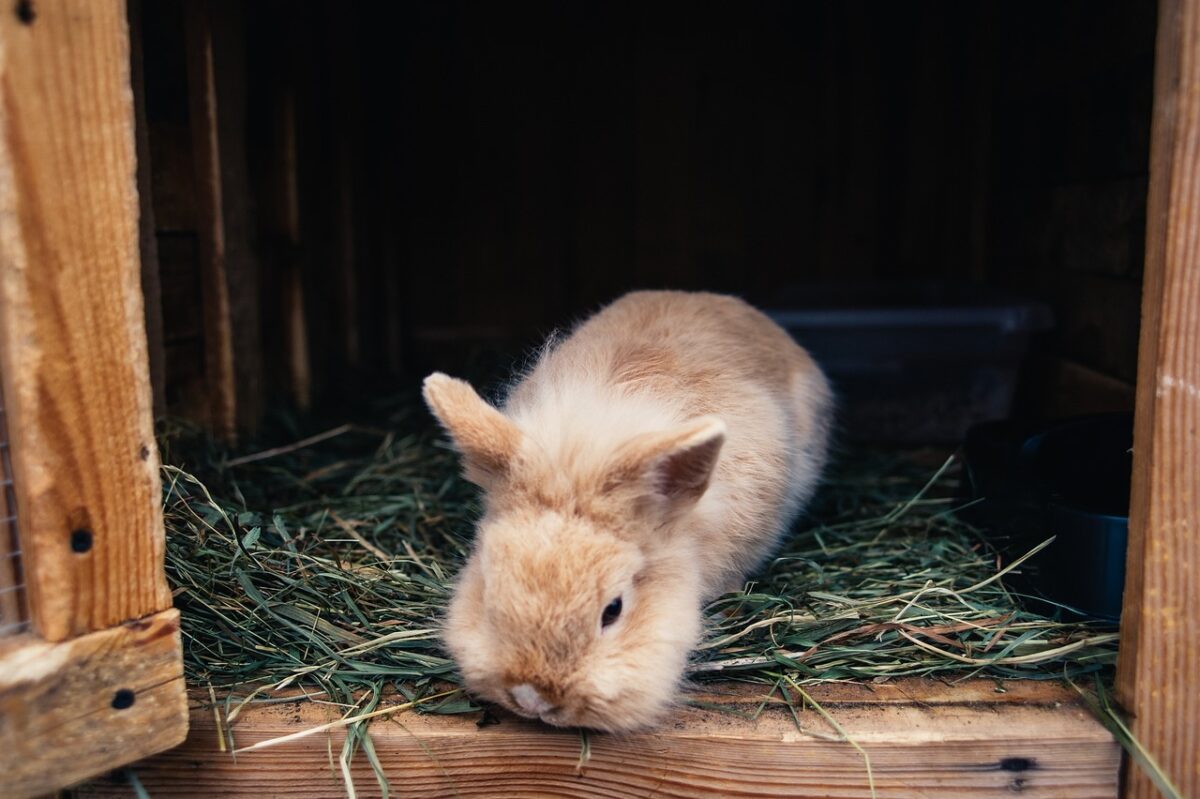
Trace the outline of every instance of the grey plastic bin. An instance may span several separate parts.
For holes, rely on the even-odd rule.
[[[961,441],[971,424],[1009,416],[1018,376],[1032,334],[1050,328],[1053,316],[1045,305],[981,287],[923,283],[861,286],[792,287],[759,304],[813,354],[834,383],[839,399],[839,419],[842,436],[858,440],[904,443],[945,443]]]

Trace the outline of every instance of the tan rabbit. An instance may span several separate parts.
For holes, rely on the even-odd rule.
[[[524,716],[554,724],[614,731],[649,727],[673,703],[690,653],[700,639],[703,604],[739,584],[768,557],[812,493],[825,461],[832,405],[830,388],[818,366],[779,326],[739,299],[711,293],[634,292],[611,304],[544,352],[534,367],[513,387],[501,410],[487,403],[465,382],[435,373],[424,380],[424,398],[462,453],[466,477],[485,489],[485,512],[446,618],[444,638],[470,691]]]

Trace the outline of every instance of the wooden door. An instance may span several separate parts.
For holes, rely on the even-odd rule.
[[[2,511],[16,531],[1,527],[7,568],[0,572],[0,590],[13,601],[0,607],[11,623],[0,622],[0,796],[29,796],[62,787],[174,745],[185,737],[187,720],[178,618],[165,579],[159,460],[154,438],[140,279],[135,145],[128,28],[123,0],[21,0],[0,6],[0,372],[11,469]]]

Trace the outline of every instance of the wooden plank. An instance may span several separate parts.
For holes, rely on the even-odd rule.
[[[972,40],[970,77],[972,98],[970,111],[969,170],[969,275],[973,282],[986,283],[988,267],[988,224],[992,192],[991,173],[993,166],[993,105],[996,92],[997,40],[996,6],[981,4],[974,7],[970,22]]]
[[[52,645],[30,635],[19,648],[7,648],[0,656],[0,794],[9,797],[33,796],[84,780],[114,767],[161,751],[182,742],[187,732],[187,698],[183,680],[178,611],[170,610],[120,626]]]
[[[590,6],[590,15],[573,45],[580,55],[573,67],[574,89],[566,94],[571,109],[574,151],[571,155],[575,218],[567,234],[573,246],[574,267],[567,274],[570,308],[595,308],[613,299],[634,283],[635,254],[636,158],[640,120],[637,109],[635,10],[631,6],[609,3]]]
[[[260,266],[256,243],[256,227],[259,219],[255,214],[248,153],[248,99],[250,78],[247,67],[246,39],[246,6],[239,0],[207,0],[206,6],[210,27],[219,33],[212,40],[212,62],[217,114],[216,127],[219,140],[226,278],[231,328],[234,342],[233,361],[238,431],[254,434],[265,408],[260,308]]]
[[[197,196],[197,226],[202,282],[206,378],[210,407],[210,420],[214,434],[228,442],[237,441],[237,401],[233,349],[233,332],[227,271],[222,179],[221,148],[213,55],[213,39],[207,2],[203,0],[190,0],[187,5],[186,25],[188,61],[188,89]]]
[[[376,169],[383,167],[381,153],[372,152],[363,159],[363,104],[359,88],[362,82],[356,63],[358,44],[355,39],[356,8],[328,6],[322,16],[330,49],[328,67],[332,92],[332,119],[325,121],[334,129],[327,134],[333,141],[333,182],[334,248],[333,261],[337,327],[334,331],[338,339],[333,379],[345,381],[347,373],[355,373],[362,363],[371,318],[361,316],[360,293],[363,289],[381,291],[385,288],[368,273],[360,275],[361,251],[360,218],[370,211],[360,199],[360,167],[364,160]]]
[[[149,130],[146,108],[142,18],[142,0],[130,0],[128,11],[131,54],[131,85],[134,97],[138,195],[139,205],[139,234],[142,290],[144,302],[150,378],[153,400],[153,414],[157,418],[166,414],[166,358],[162,296],[155,222]]]
[[[164,553],[158,454],[154,441],[139,261],[134,130],[125,3],[47,0],[36,4],[33,15],[0,14],[0,114],[0,366],[8,414],[29,600],[35,629],[47,640],[57,641],[171,607],[162,568]]]
[[[372,724],[371,738],[396,795],[407,797],[539,796],[654,797],[868,796],[867,773],[862,756],[812,710],[801,711],[799,730],[785,706],[775,701],[755,720],[710,710],[682,709],[656,732],[621,736],[592,734],[590,760],[580,769],[580,737],[577,731],[555,730],[500,714],[498,724],[477,726],[478,715],[449,717],[403,714]],[[1068,688],[1037,683],[1008,683],[1009,693],[999,693],[993,680],[947,686],[927,680],[882,686],[850,685],[813,687],[812,694],[869,754],[878,797],[1005,797],[1017,792],[1028,797],[1115,797],[1117,792],[1119,749]],[[344,792],[336,761],[344,732],[323,732],[279,746],[231,756],[220,752],[213,710],[194,701],[191,732],[184,746],[137,765],[137,776],[154,797],[197,795],[246,796],[278,795],[324,797]],[[239,748],[337,719],[337,710],[314,704],[258,706],[243,713],[232,729],[233,740]],[[763,690],[760,685],[700,698],[729,705],[729,710],[754,711]],[[378,788],[364,754],[352,762],[358,796],[377,796]],[[130,796],[125,785],[97,782],[82,788],[79,797]]]
[[[1159,19],[1141,330],[1139,353],[1129,548],[1117,683],[1118,698],[1132,715],[1132,730],[1184,796],[1200,796],[1200,638],[1195,633],[1195,620],[1200,617],[1200,461],[1200,79],[1200,0],[1161,0]],[[1128,797],[1156,796],[1156,789],[1139,769],[1129,768],[1125,782]]]
[[[305,288],[300,253],[300,205],[296,94],[294,87],[282,86],[275,99],[274,120],[275,167],[274,172],[274,223],[283,253],[279,264],[285,352],[291,399],[300,410],[308,410],[312,400],[312,375],[307,334],[307,323],[305,311]]]
[[[690,194],[694,177],[695,123],[699,101],[696,45],[690,31],[677,25],[673,14],[667,9],[648,8],[634,20],[637,73],[634,114],[637,121],[634,149],[636,196],[634,230],[634,263],[633,286],[640,288],[700,288],[693,245]]]

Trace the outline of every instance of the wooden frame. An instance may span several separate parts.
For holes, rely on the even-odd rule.
[[[0,371],[7,410],[18,521],[32,632],[0,641],[0,794],[21,796],[46,792],[178,743],[187,730],[178,621],[165,580],[159,461],[154,439],[140,268],[133,105],[130,90],[130,56],[125,4],[119,0],[43,0],[6,6],[0,14],[0,109]]]
[[[129,41],[124,6],[119,0],[38,0],[0,11],[0,368],[13,452],[13,471],[33,633],[0,639],[0,771],[5,795],[41,793],[182,741],[187,726],[177,619],[163,574],[163,539],[139,261]],[[1128,570],[1117,694],[1132,716],[1132,729],[1183,795],[1200,795],[1200,648],[1192,623],[1200,614],[1200,362],[1200,176],[1200,0],[1161,0]],[[618,789],[685,795],[817,791],[863,794],[866,770],[857,751],[812,719],[815,737],[799,736],[787,710],[774,704],[755,722],[689,710],[656,735],[596,738],[588,765],[578,768],[578,739],[514,721],[478,731],[468,720],[399,716],[374,728],[375,749],[418,795],[526,790],[532,788],[608,795]],[[1069,693],[1050,686],[1018,684],[999,694],[989,682],[947,689],[926,682],[884,686],[826,687],[814,693],[870,756],[879,796],[1025,794],[1057,797],[1109,795],[1116,789],[1116,747]],[[146,764],[143,778],[154,793],[226,788],[260,793],[323,780],[341,781],[325,755],[342,737],[338,729],[232,760],[215,745],[226,735],[207,708],[194,709],[194,733],[183,748]],[[210,31],[192,29],[193,85],[206,87],[194,105],[205,211],[207,290],[226,299],[220,159]],[[239,746],[323,722],[334,711],[303,705],[248,709],[235,730]],[[294,94],[280,105],[282,225],[293,245],[298,227]],[[224,329],[211,370],[224,389],[214,413],[219,431],[232,437],[238,420],[229,331]],[[306,404],[309,392],[298,273],[292,274],[292,369],[297,403]],[[1129,768],[1124,785],[1130,797],[1152,796],[1155,789],[1140,770]],[[371,784],[365,760],[353,766],[361,786]],[[712,700],[743,704],[750,698],[736,693]],[[108,784],[87,789],[98,796],[116,789]],[[537,748],[537,768],[523,756]]]
[[[1184,796],[1200,796],[1200,641],[1195,630],[1200,614],[1200,254],[1197,249],[1200,222],[1200,0],[1160,0],[1143,302],[1139,352],[1133,483],[1121,645],[1117,679],[1118,698],[1132,716],[1132,730]],[[1157,790],[1141,770],[1129,768],[1125,785],[1128,797],[1157,796]]]
[[[1189,154],[1200,139],[1200,111],[1189,88],[1200,80],[1200,40],[1197,0],[1163,0],[1159,38],[1154,143],[1138,402],[1138,426],[1128,585],[1119,690],[1134,715],[1134,729],[1186,795],[1197,792],[1195,764],[1199,654],[1181,619],[1200,615],[1183,577],[1196,569],[1197,430],[1196,419],[1200,362],[1192,342],[1200,341],[1200,292],[1188,232],[1200,228]],[[373,733],[381,759],[418,794],[517,791],[531,787],[528,762],[504,754],[537,750],[545,759],[538,768],[539,788],[604,793],[615,787],[694,796],[698,786],[687,782],[687,769],[707,767],[730,776],[747,760],[761,755],[763,769],[780,762],[783,773],[712,782],[712,793],[820,790],[864,793],[857,755],[844,745],[796,736],[792,720],[775,707],[755,724],[691,712],[680,715],[679,725],[659,735],[595,740],[590,778],[576,775],[577,740],[513,722],[480,732],[464,719],[397,718],[403,725],[377,724]],[[1111,795],[1116,789],[1115,744],[1081,710],[1074,695],[1044,686],[1014,685],[1007,694],[989,695],[990,683],[961,686],[948,693],[937,685],[915,683],[869,689],[822,688],[817,695],[874,757],[881,796],[1014,790],[1050,796]],[[226,733],[197,696],[192,735],[184,747],[145,765],[142,777],[154,793],[201,788],[270,793],[316,779],[329,791],[339,790],[340,776],[326,754],[342,740],[337,730],[232,760],[216,746]],[[331,720],[336,715],[313,705],[290,708],[256,708],[243,712],[234,735],[240,746]],[[280,110],[286,231],[296,228],[294,94],[289,94]],[[621,771],[620,762],[659,769],[656,783],[643,783]],[[1127,770],[1130,796],[1150,795],[1150,783],[1133,768]],[[1032,741],[1043,742],[1039,757],[997,757],[998,750],[1014,752]],[[297,401],[304,405],[308,391],[302,370],[294,369]],[[944,759],[924,771],[911,763],[935,752]],[[353,766],[361,787],[372,782],[363,762]],[[121,789],[92,785],[96,795]],[[453,778],[442,763],[454,763]]]

